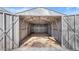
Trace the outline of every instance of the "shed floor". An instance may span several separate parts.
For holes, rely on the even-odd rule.
[[[26,38],[23,42],[23,43],[19,49],[14,49],[17,50],[21,50],[19,51],[24,50],[36,50],[34,51],[39,50],[44,50],[42,51],[46,50],[50,50],[48,51],[53,50],[59,50],[57,51],[61,50],[65,50],[67,49],[63,49],[60,45],[55,39],[55,38],[50,36],[47,34],[41,33],[43,34],[32,34]]]
[[[21,47],[25,47],[30,48],[35,47],[39,48],[46,47],[60,47],[60,44],[53,38],[55,37],[52,37],[47,34],[44,33],[40,34],[42,33],[38,34],[39,33],[35,34],[32,34],[23,41],[24,43],[24,45],[23,43]],[[24,42],[24,41],[25,41],[26,42]]]

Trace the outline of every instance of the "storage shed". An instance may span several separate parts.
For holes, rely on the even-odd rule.
[[[26,38],[31,35],[31,34],[35,36],[36,33],[38,37],[38,34],[47,35],[51,37],[53,37],[59,42],[61,47],[64,48],[72,50],[79,50],[79,30],[78,32],[79,25],[78,23],[79,15],[66,15],[53,10],[50,10],[46,8],[34,8],[30,10],[25,10],[25,11],[14,14],[12,14],[8,12],[0,12],[0,23],[1,21],[0,26],[0,50],[12,50],[18,48],[26,41],[28,40]]]
[[[61,34],[62,28],[62,16],[64,15],[58,12],[49,10],[45,8],[35,8],[30,10],[17,13],[18,16],[19,14],[20,26],[20,39],[22,43],[22,40],[28,36],[29,34],[38,33],[42,33],[40,34],[45,33],[53,37],[55,37],[55,39],[59,42],[60,42],[61,45],[61,36],[62,32]]]

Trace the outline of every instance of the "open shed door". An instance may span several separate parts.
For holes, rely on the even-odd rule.
[[[9,14],[5,13],[1,13],[0,16],[0,50],[11,50],[15,48],[19,47],[19,16]]]
[[[79,50],[79,15],[74,16],[76,15],[73,15],[69,16],[64,16],[62,22],[62,45],[66,48],[70,49],[71,50]]]

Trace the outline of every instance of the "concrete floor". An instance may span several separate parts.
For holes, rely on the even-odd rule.
[[[68,49],[66,49],[62,48],[59,43],[55,40],[55,38],[50,36],[47,34],[41,33],[43,34],[32,34],[29,36],[24,40],[23,39],[23,43],[20,48],[16,49],[13,50],[15,51],[63,51]]]

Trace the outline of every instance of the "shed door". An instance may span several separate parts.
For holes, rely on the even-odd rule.
[[[34,33],[47,33],[47,25],[39,24],[32,24],[31,27],[31,32]]]

